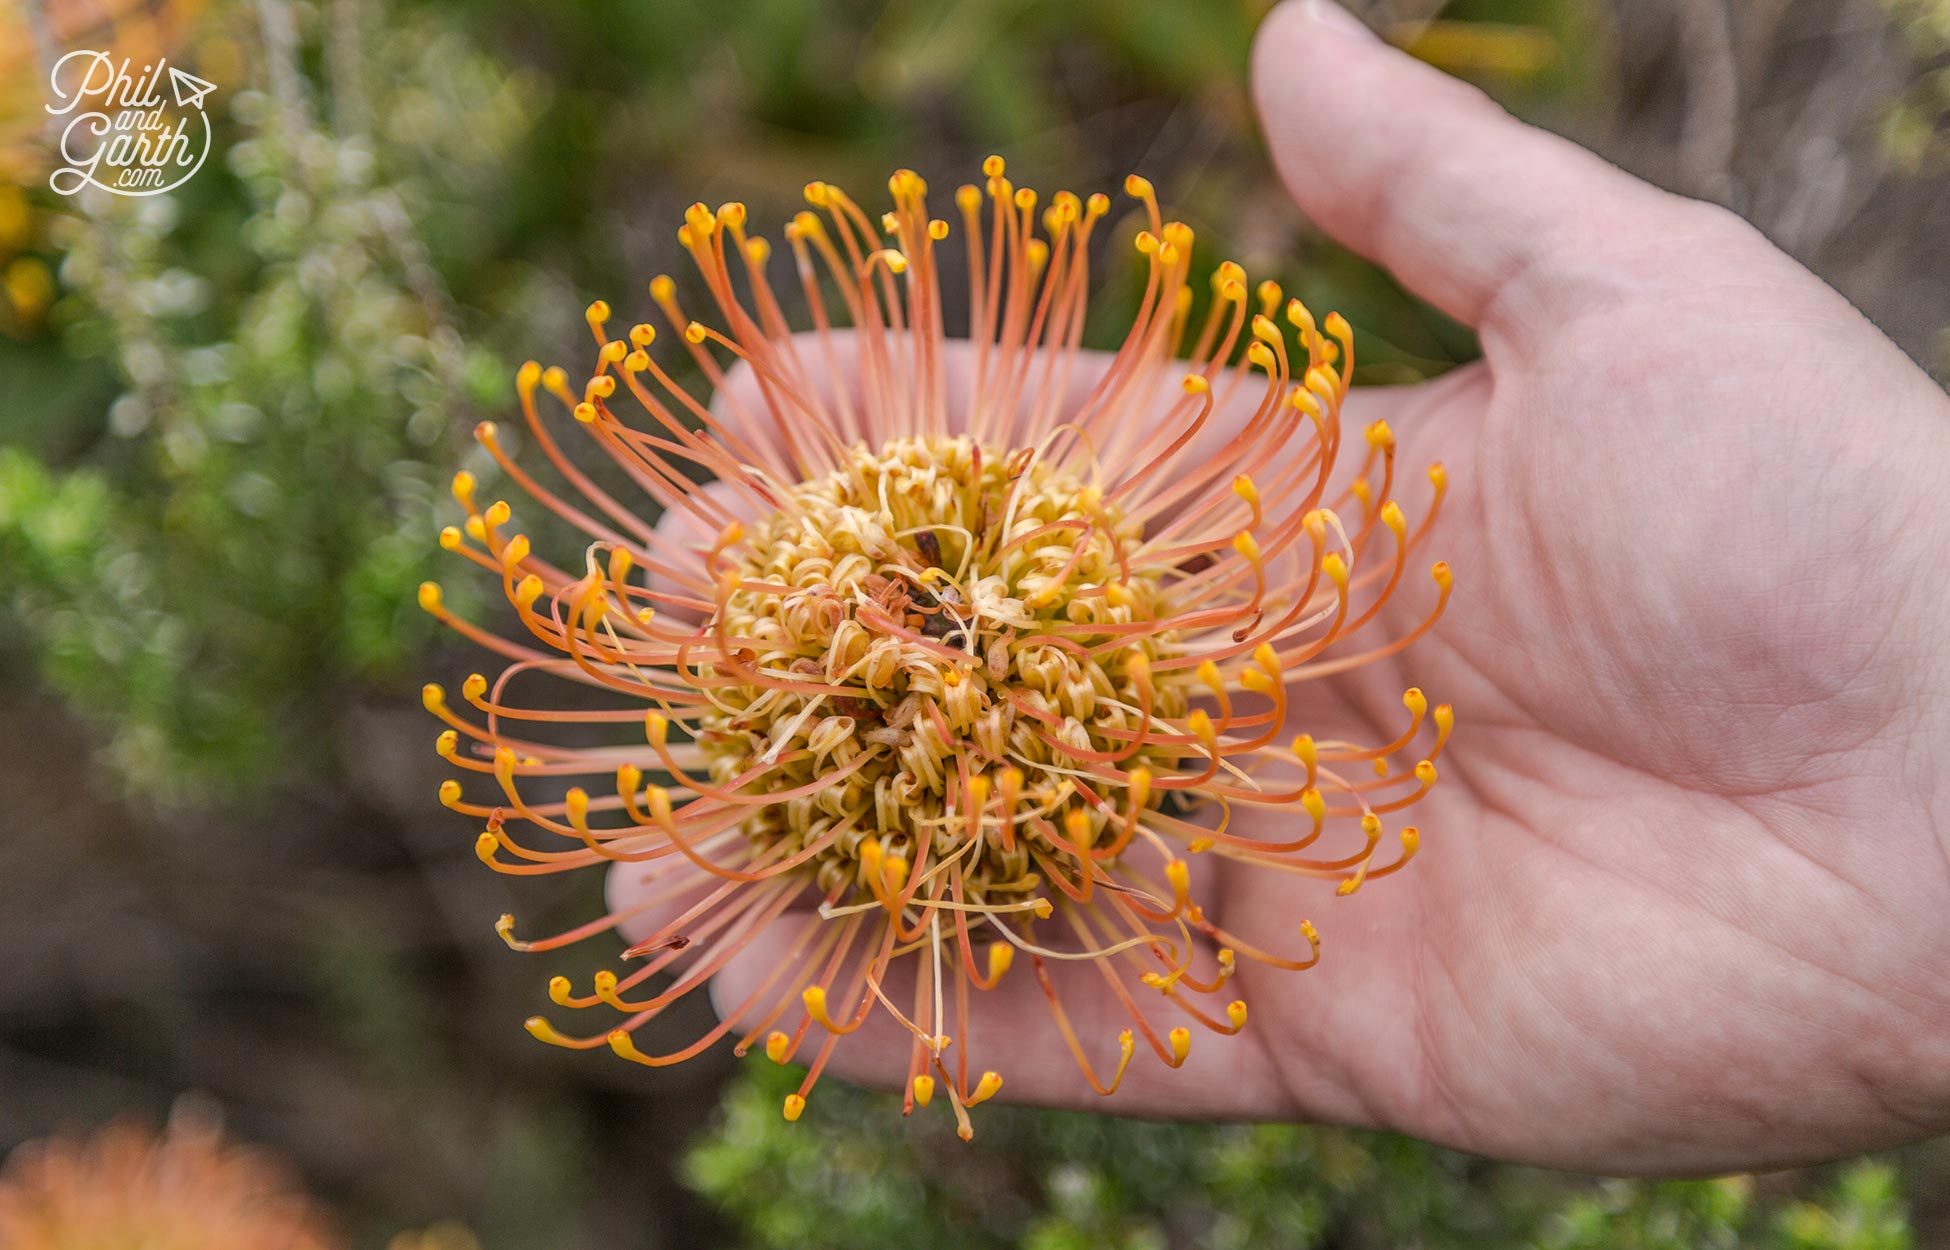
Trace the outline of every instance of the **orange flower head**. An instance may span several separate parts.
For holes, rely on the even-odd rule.
[[[113,1246],[148,1250],[329,1250],[342,1244],[327,1233],[315,1208],[279,1166],[257,1153],[224,1142],[214,1127],[178,1116],[162,1136],[131,1124],[116,1124],[85,1140],[58,1138],[31,1142],[13,1151],[0,1175],[0,1245],[12,1250],[104,1250]]]
[[[479,784],[444,783],[442,801],[485,822],[476,851],[495,870],[524,876],[621,863],[641,878],[640,902],[558,936],[509,944],[548,951],[625,923],[654,930],[581,995],[561,976],[549,988],[558,1006],[611,1013],[610,1025],[572,1035],[537,1016],[527,1026],[540,1040],[662,1067],[728,1036],[809,1069],[783,1113],[796,1120],[836,1044],[882,1011],[906,1032],[909,1111],[944,1095],[966,1137],[968,1108],[996,1094],[1003,1077],[971,1068],[970,999],[1026,961],[1090,1087],[1112,1093],[1141,1045],[1172,1068],[1187,1060],[1193,1026],[1228,1035],[1245,1027],[1247,1006],[1226,990],[1238,956],[1297,970],[1318,959],[1319,933],[1303,920],[1296,954],[1246,944],[1193,902],[1191,863],[1200,857],[1322,880],[1344,895],[1408,862],[1420,835],[1386,823],[1429,791],[1453,717],[1410,689],[1404,732],[1378,747],[1294,735],[1289,687],[1395,654],[1429,629],[1449,596],[1450,571],[1438,562],[1418,625],[1383,633],[1447,483],[1438,465],[1419,526],[1395,502],[1395,440],[1384,422],[1361,432],[1357,474],[1341,474],[1352,330],[1221,264],[1204,314],[1193,316],[1192,231],[1162,218],[1149,183],[1132,177],[1146,289],[1123,347],[1107,358],[1081,351],[1092,243],[1111,201],[1060,192],[1043,208],[990,157],[984,187],[959,188],[970,341],[945,338],[940,247],[954,228],[927,213],[925,183],[907,170],[890,179],[893,209],[876,221],[835,185],[814,182],[784,235],[814,332],[793,336],[772,285],[772,246],[747,232],[743,205],[693,206],[679,232],[717,306],[712,323],[688,315],[667,276],[649,287],[667,328],[717,395],[713,407],[656,360],[650,323],[612,338],[607,304],[589,308],[597,364],[582,383],[531,362],[516,378],[529,440],[553,482],[518,464],[492,424],[477,433],[501,471],[547,513],[587,535],[581,561],[546,561],[506,501],[483,499],[471,473],[454,481],[464,519],[441,543],[498,576],[527,638],[513,642],[456,616],[430,583],[421,605],[509,662],[497,679],[469,677],[460,707],[429,685],[426,706],[447,724],[437,748]],[[767,979],[705,1036],[667,1054],[639,1047],[642,1028],[775,926],[790,936]],[[1070,1026],[1051,967],[1094,962],[1130,1015],[1108,1063]],[[1285,814],[1292,838],[1273,842],[1232,827],[1244,809]],[[611,461],[605,485],[557,437],[574,428]],[[526,693],[546,677],[584,688],[572,705]],[[639,745],[591,738],[635,721]]]

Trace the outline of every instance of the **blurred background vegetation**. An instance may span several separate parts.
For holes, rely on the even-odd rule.
[[[951,188],[995,150],[1028,185],[1114,190],[1126,171],[1145,172],[1209,247],[1361,327],[1368,384],[1427,377],[1473,355],[1472,338],[1300,223],[1269,171],[1244,90],[1244,60],[1263,0],[668,0],[650,5],[514,0],[0,0],[0,743],[0,950],[0,1147],[136,1110],[159,1120],[185,1089],[221,1105],[233,1133],[287,1154],[361,1245],[467,1247],[1204,1247],[1950,1247],[1950,1144],[1824,1169],[1683,1183],[1615,1182],[1498,1165],[1394,1137],[1315,1128],[1176,1126],[1004,1109],[984,1118],[975,1146],[894,1115],[882,1097],[824,1086],[813,1114],[784,1126],[770,1065],[715,1056],[655,1073],[536,1046],[517,1026],[543,993],[536,965],[510,958],[488,926],[511,906],[536,924],[590,914],[600,887],[592,875],[510,892],[472,859],[472,827],[433,804],[438,768],[415,691],[427,675],[452,681],[476,660],[429,629],[412,592],[435,566],[435,506],[477,420],[506,414],[515,363],[586,355],[581,309],[597,296],[638,320],[650,274],[682,271],[673,229],[691,200],[746,199],[758,223],[783,221],[812,177],[872,190],[899,164]],[[1950,1],[1927,0],[1392,0],[1354,6],[1395,41],[1664,186],[1730,204],[1832,282],[1941,377],[1950,315]],[[108,45],[173,60],[216,84],[214,158],[180,191],[152,199],[62,198],[47,191],[40,93],[51,48]],[[1121,316],[1136,270],[1104,264],[1099,311]]]

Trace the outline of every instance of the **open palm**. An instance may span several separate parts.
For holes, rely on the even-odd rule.
[[[1213,908],[1246,939],[1287,945],[1299,914],[1319,924],[1328,958],[1304,976],[1241,964],[1253,1025],[1232,1042],[1202,1046],[1181,1073],[1136,1069],[1114,1109],[1205,1116],[1310,1117],[1395,1128],[1485,1153],[1598,1170],[1710,1170],[1832,1156],[1950,1127],[1950,798],[1939,789],[1950,752],[1950,402],[1847,303],[1729,214],[1652,190],[1573,146],[1515,123],[1476,93],[1370,41],[1331,6],[1297,4],[1269,16],[1255,52],[1255,86],[1275,157],[1302,207],[1323,227],[1483,334],[1485,361],[1424,386],[1355,394],[1350,419],[1389,417],[1408,465],[1443,459],[1455,486],[1436,545],[1460,570],[1453,605],[1438,632],[1388,663],[1298,689],[1295,724],[1320,736],[1392,737],[1409,684],[1457,706],[1459,743],[1421,817],[1422,858],[1389,887],[1335,899],[1274,873],[1220,873]],[[1016,1098],[1064,1104],[1090,1101],[1031,984],[984,995],[979,1028]],[[835,1067],[864,1080],[898,1083],[905,1045],[843,1047]],[[1084,1030],[1112,1034],[1117,1005],[1082,981],[1067,990]],[[720,976],[733,999],[767,964],[761,947]]]

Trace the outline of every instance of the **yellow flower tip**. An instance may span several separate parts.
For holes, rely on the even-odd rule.
[[[831,196],[828,184],[815,180],[805,184],[803,191],[803,196],[807,203],[815,207],[822,207],[830,201]]]
[[[797,1093],[785,1096],[783,1107],[783,1117],[788,1122],[797,1122],[803,1113],[806,1105],[806,1099]]]
[[[1372,769],[1377,777],[1386,777],[1389,772],[1389,766],[1386,758],[1377,758],[1372,763]]]
[[[661,306],[674,298],[675,286],[673,279],[666,275],[659,274],[652,278],[648,285],[649,292],[653,300]]]
[[[595,404],[584,400],[573,408],[573,414],[576,420],[584,424],[593,424],[597,419],[599,414]]]
[[[566,814],[572,827],[586,833],[589,802],[588,792],[580,787],[571,787],[565,795]]]
[[[1148,230],[1139,230],[1134,239],[1134,247],[1140,254],[1149,255],[1156,253],[1160,246],[1160,242],[1156,236]]]
[[[1053,905],[1048,897],[1037,897],[1032,904],[1032,911],[1040,919],[1048,919],[1053,913]]]
[[[1127,1060],[1135,1050],[1135,1036],[1131,1029],[1126,1028],[1120,1031],[1118,1038],[1118,1042],[1121,1054]]]
[[[1188,1056],[1191,1038],[1187,1027],[1180,1026],[1171,1030],[1168,1036],[1168,1044],[1173,1056],[1174,1065],[1183,1063]]]
[[[932,219],[928,224],[927,230],[930,239],[937,242],[943,241],[948,238],[950,231],[949,223],[941,219]]]
[[[420,583],[417,596],[419,606],[427,612],[437,614],[442,610],[443,597],[440,585],[432,580]]]
[[[605,301],[598,299],[589,304],[585,312],[585,318],[591,326],[599,327],[610,319],[611,313],[610,305]]]
[[[1265,279],[1259,284],[1255,292],[1256,297],[1264,307],[1270,309],[1278,307],[1283,292],[1277,281],[1270,279]]]
[[[990,1070],[983,1073],[979,1080],[975,1089],[966,1101],[965,1105],[972,1107],[993,1098],[1003,1085],[1003,1079],[997,1072]]]
[[[1370,446],[1380,449],[1395,447],[1395,438],[1389,425],[1385,419],[1377,419],[1365,429],[1365,438]]]
[[[439,544],[444,550],[453,551],[459,549],[463,543],[463,534],[459,527],[449,525],[442,528],[439,535]]]
[[[561,1047],[572,1047],[575,1043],[556,1029],[542,1016],[531,1016],[524,1021],[524,1029],[535,1039],[550,1045]]]
[[[741,229],[747,221],[747,205],[738,201],[730,201],[719,206],[716,217],[719,224],[732,229]]]
[[[1407,528],[1405,516],[1397,503],[1392,500],[1383,505],[1380,515],[1381,521],[1398,540],[1404,536]]]
[[[1408,826],[1403,828],[1400,834],[1400,838],[1405,854],[1414,854],[1419,848],[1419,830],[1413,826]]]
[[[571,983],[566,976],[557,975],[551,977],[548,983],[548,992],[551,999],[555,1004],[566,1007],[571,1005],[572,991]]]
[[[451,485],[452,496],[465,508],[471,509],[477,484],[475,476],[470,472],[463,470],[454,474]],[[482,425],[490,424],[483,421]]]
[[[1256,485],[1251,476],[1243,473],[1233,478],[1232,489],[1237,496],[1250,505],[1258,505],[1260,498]]]
[[[668,729],[668,717],[654,709],[645,713],[646,736],[651,745],[660,746],[665,745]]]
[[[543,370],[540,363],[531,359],[523,362],[518,368],[516,376],[516,384],[519,391],[525,394],[532,393],[541,382]]]
[[[882,253],[883,260],[889,271],[895,274],[901,274],[906,271],[908,264],[905,254],[895,249],[885,249]]]
[[[1453,584],[1453,574],[1449,565],[1446,561],[1436,562],[1431,571],[1432,576],[1439,588],[1445,591],[1449,590]]]
[[[1014,946],[1005,941],[997,941],[990,944],[987,957],[988,967],[987,980],[992,984],[998,981],[1012,966],[1014,951]]]
[[[1153,775],[1147,767],[1137,766],[1130,770],[1128,784],[1129,799],[1133,810],[1142,810],[1148,807],[1152,791]]]
[[[708,330],[701,322],[693,321],[687,324],[684,331],[684,338],[693,345],[702,345],[708,336]]]
[[[1445,490],[1448,483],[1448,478],[1446,468],[1440,461],[1430,465],[1427,472],[1428,479],[1438,492]]]
[[[1182,899],[1189,895],[1189,869],[1186,861],[1174,858],[1166,864],[1166,877],[1175,895]]]
[[[1188,852],[1194,854],[1200,854],[1210,850],[1217,843],[1211,838],[1202,836],[1192,839],[1187,845]]]
[[[1250,363],[1270,373],[1274,370],[1277,363],[1276,357],[1270,348],[1263,342],[1255,341],[1248,346],[1246,355]]]
[[[1222,976],[1230,979],[1236,968],[1236,953],[1231,947],[1221,947],[1217,952],[1216,957],[1220,967]]]
[[[1362,876],[1354,875],[1344,879],[1336,886],[1336,896],[1345,897],[1351,895],[1359,889],[1362,883]]]
[[[445,695],[444,688],[437,683],[426,683],[422,689],[422,697],[423,705],[428,712],[438,713],[445,707]]]
[[[525,610],[530,609],[546,588],[540,577],[534,574],[530,574],[523,577],[516,585],[513,600],[519,608]]]
[[[1349,579],[1349,570],[1345,559],[1337,552],[1329,552],[1323,557],[1321,569],[1338,587],[1345,588]]]
[[[1446,736],[1453,726],[1454,722],[1454,714],[1452,704],[1441,704],[1434,709],[1433,718],[1439,732]]]
[[[1257,541],[1249,531],[1243,530],[1236,534],[1232,542],[1233,549],[1251,563],[1258,563],[1261,558],[1261,550]]]
[[[530,553],[532,547],[526,535],[518,534],[513,536],[503,548],[501,555],[501,563],[505,569],[511,569],[524,561]]]
[[[955,200],[957,206],[963,213],[972,215],[979,210],[981,201],[981,192],[976,186],[965,184],[956,189]]]
[[[1415,764],[1414,775],[1419,783],[1425,787],[1433,786],[1437,779],[1437,770],[1431,761],[1425,759]]]
[[[934,1093],[935,1083],[932,1077],[925,1074],[917,1074],[911,1082],[912,1097],[916,1106],[925,1107],[930,1104]]]
[[[625,1030],[619,1028],[612,1031],[606,1035],[605,1039],[613,1053],[622,1058],[634,1060],[641,1060],[643,1056],[641,1051],[636,1047],[629,1033]]]
[[[790,1055],[791,1039],[785,1032],[774,1030],[769,1033],[766,1039],[764,1051],[768,1059],[777,1065],[785,1064]]]
[[[801,996],[803,1005],[809,1016],[823,1027],[832,1029],[836,1026],[827,1012],[827,995],[825,989],[820,986],[814,985],[806,987]]]
[[[479,516],[470,516],[464,524],[463,531],[467,536],[477,542],[486,542],[486,529]]]
[[[1427,709],[1426,697],[1419,687],[1411,687],[1404,692],[1403,699],[1404,706],[1411,714],[1418,717],[1424,714]]]
[[[1209,381],[1202,374],[1192,373],[1187,373],[1183,379],[1182,386],[1185,393],[1189,395],[1202,395],[1208,393],[1210,389]]]
[[[511,506],[503,499],[490,504],[483,514],[484,523],[491,528],[499,527],[508,523],[511,518]]]
[[[1004,175],[1006,168],[1006,163],[1003,157],[992,153],[984,159],[981,167],[985,176],[991,178],[998,178]]]
[[[1226,1008],[1227,1017],[1235,1030],[1243,1028],[1247,1020],[1248,1011],[1246,1003],[1242,1000],[1234,1000]]]
[[[1320,943],[1320,936],[1316,928],[1310,920],[1303,919],[1299,927],[1303,936],[1311,946],[1317,947]]]
[[[691,231],[693,238],[700,241],[711,237],[717,226],[717,219],[708,206],[700,202],[695,202],[685,211],[685,227]]]
[[[515,920],[512,913],[503,913],[496,920],[494,928],[498,936],[512,949],[521,950],[521,945],[513,935]]]
[[[1345,341],[1352,337],[1352,328],[1345,318],[1337,311],[1332,311],[1324,318],[1322,324],[1327,333],[1338,339]]]
[[[496,863],[499,841],[493,833],[484,831],[477,836],[475,847],[476,856],[483,863],[491,867]],[[458,783],[448,783],[455,785],[457,793]],[[445,797],[443,792],[443,802]]]
[[[1194,709],[1187,718],[1187,727],[1190,732],[1208,746],[1216,739],[1216,732],[1208,714],[1202,709]]]
[[[443,806],[454,808],[461,798],[462,788],[460,782],[451,778],[441,781],[438,792],[439,799]],[[484,835],[492,841],[492,834]]]
[[[488,688],[487,678],[481,673],[471,673],[464,679],[462,687],[463,698],[472,704],[483,698]]]
[[[458,735],[453,729],[448,729],[441,732],[436,739],[436,753],[443,759],[453,759],[457,753]]]

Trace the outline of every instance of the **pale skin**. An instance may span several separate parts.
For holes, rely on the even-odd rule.
[[[1493,1156],[1601,1172],[1707,1173],[1829,1158],[1950,1130],[1950,399],[1847,302],[1729,213],[1653,189],[1566,142],[1514,121],[1477,92],[1381,45],[1332,5],[1297,0],[1268,16],[1254,48],[1254,92],[1275,160],[1301,212],[1482,336],[1484,360],[1422,386],[1354,392],[1346,413],[1354,427],[1385,416],[1400,439],[1402,466],[1445,461],[1453,489],[1431,548],[1458,570],[1453,604],[1435,633],[1389,662],[1295,688],[1293,730],[1376,742],[1399,732],[1405,687],[1454,703],[1459,723],[1436,790],[1416,811],[1423,847],[1412,869],[1345,899],[1317,882],[1202,861],[1209,910],[1250,941],[1291,950],[1299,916],[1320,926],[1323,961],[1303,974],[1238,961],[1251,1023],[1237,1038],[1200,1037],[1180,1071],[1140,1058],[1114,1100],[1096,1099],[1077,1072],[1031,976],[1016,975],[974,1000],[978,1063],[1005,1075],[1004,1099],[1171,1117],[1304,1119],[1387,1128]],[[881,1019],[837,1049],[832,1071],[867,1084],[898,1088],[907,1071],[908,1035]],[[1080,1033],[1107,1056],[1124,1015],[1092,970],[1069,969],[1062,994]],[[779,957],[762,935],[714,983],[719,1003],[741,1002]],[[619,867],[610,894],[625,905],[640,886]],[[1285,817],[1267,815],[1261,837],[1285,837]],[[659,925],[648,915],[624,926],[639,938]],[[1409,628],[1424,603],[1391,605]]]

